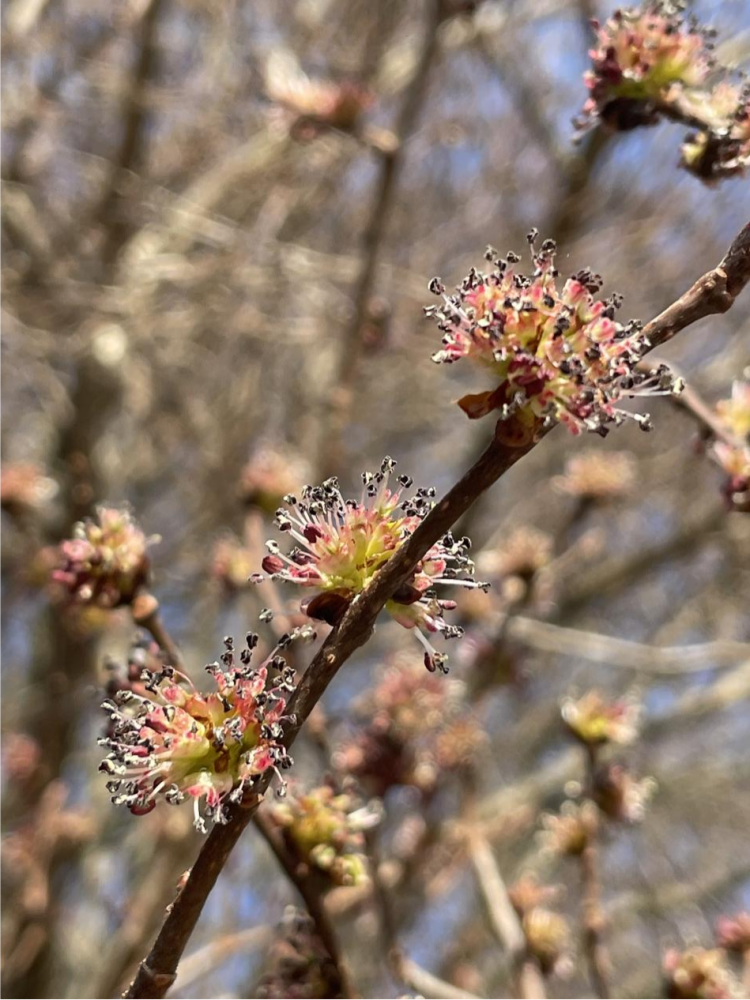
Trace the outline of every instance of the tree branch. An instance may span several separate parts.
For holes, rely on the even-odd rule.
[[[595,805],[586,839],[586,844],[580,856],[582,894],[583,948],[592,985],[598,998],[607,998],[611,996],[609,981],[609,961],[603,938],[606,920],[601,898],[600,859],[600,818]],[[589,743],[586,747],[586,793],[590,802],[594,804],[595,778],[598,761],[597,748]]]
[[[525,998],[546,998],[546,992],[543,977],[534,959],[529,955],[525,936],[521,922],[513,907],[505,884],[488,841],[472,828],[468,841],[469,856],[476,874],[478,886],[484,899],[495,936],[507,953],[516,975],[514,987],[518,989],[518,996]]]
[[[326,475],[337,472],[340,464],[344,432],[353,397],[353,385],[362,351],[362,331],[366,318],[390,218],[394,207],[405,156],[405,146],[418,121],[427,95],[430,72],[438,50],[438,30],[443,18],[443,0],[430,0],[424,36],[418,62],[401,107],[392,142],[379,148],[380,160],[377,187],[362,240],[363,263],[355,291],[352,317],[342,336],[330,386],[326,387],[324,398],[329,407],[329,413],[321,422],[321,433],[318,443],[319,459],[316,466]]]
[[[344,616],[313,659],[288,705],[291,718],[283,743],[289,748],[309,715],[345,661],[368,640],[380,611],[399,585],[407,579],[420,559],[477,499],[534,446],[533,442],[516,449],[509,448],[494,438],[477,461],[435,507],[403,545],[351,603]],[[152,949],[140,967],[126,997],[163,997],[174,980],[177,965],[208,897],[233,848],[260,803],[271,779],[268,771],[258,783],[257,791],[231,812],[227,823],[212,829],[181,892],[172,905]],[[697,319],[727,310],[750,278],[750,225],[745,226],[717,268],[700,278],[683,296],[645,327],[652,346],[661,345]]]
[[[644,327],[644,331],[653,349],[671,340],[681,330],[707,316],[727,312],[743,289],[750,281],[750,223],[747,223],[736,237],[719,265],[706,273],[693,284],[689,290]]]
[[[352,985],[348,971],[343,960],[330,917],[326,909],[324,880],[317,877],[318,873],[311,870],[305,871],[297,860],[287,848],[280,834],[263,810],[258,810],[253,817],[253,823],[283,868],[289,880],[296,889],[304,902],[306,908],[315,925],[315,929],[335,968],[339,979],[339,990],[344,997],[353,997],[357,995]]]

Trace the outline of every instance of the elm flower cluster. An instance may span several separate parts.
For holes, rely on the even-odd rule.
[[[562,805],[559,814],[545,814],[541,817],[542,829],[539,834],[538,838],[542,851],[548,854],[563,857],[573,857],[581,855],[588,845],[596,830],[597,822],[597,808],[591,801],[585,800],[580,804],[567,799]]]
[[[552,478],[555,489],[586,503],[606,503],[623,495],[633,488],[635,480],[635,461],[629,452],[608,452],[590,451],[571,456],[566,463],[564,475]]]
[[[300,500],[290,494],[285,499],[286,506],[277,511],[275,525],[297,543],[288,554],[283,554],[275,541],[267,542],[268,553],[261,566],[272,578],[315,590],[316,594],[301,609],[311,618],[336,625],[348,607],[413,532],[433,507],[434,489],[419,489],[413,498],[405,499],[402,493],[412,485],[410,477],[399,476],[397,489],[391,489],[390,479],[396,462],[386,457],[377,473],[364,473],[361,497],[357,500],[344,500],[335,477],[318,487],[305,486]],[[473,588],[486,586],[473,579],[474,566],[468,556],[470,541],[447,534],[421,559],[410,579],[399,588],[385,606],[388,613],[403,626],[414,631],[424,647],[424,663],[429,670],[446,669],[446,655],[436,651],[423,631],[453,639],[464,633],[461,628],[445,623],[444,613],[457,607],[455,601],[439,599],[434,587],[444,584]]]
[[[58,493],[58,485],[54,480],[44,474],[42,468],[32,463],[19,462],[3,463],[0,469],[0,508],[12,515],[17,516],[38,510],[48,503]]]
[[[205,667],[216,683],[216,692],[200,693],[189,678],[172,667],[143,671],[144,694],[131,689],[120,690],[102,705],[112,721],[112,733],[99,741],[110,751],[99,768],[111,778],[107,786],[114,804],[127,806],[137,816],[151,811],[160,797],[170,804],[179,804],[187,797],[193,799],[195,827],[205,832],[205,818],[218,823],[226,822],[226,804],[240,801],[259,776],[270,770],[277,774],[293,764],[281,742],[287,694],[294,689],[294,672],[281,653],[297,639],[313,639],[312,628],[306,627],[284,635],[259,667],[252,667],[252,655],[260,637],[251,631],[237,661],[232,638],[226,638],[222,659]],[[279,794],[286,790],[282,779]]]
[[[386,669],[378,683],[363,697],[356,709],[362,721],[356,732],[336,749],[333,762],[340,771],[354,776],[376,795],[383,797],[390,788],[400,785],[411,786],[427,793],[434,788],[441,773],[459,770],[475,758],[487,739],[479,724],[468,716],[464,686],[460,681],[441,680],[406,662],[398,661]]]
[[[554,545],[552,537],[547,533],[531,526],[522,525],[505,534],[495,548],[483,552],[479,561],[481,571],[491,576],[500,578],[517,577],[527,583],[553,559]]]
[[[241,471],[237,488],[239,499],[249,507],[255,507],[272,514],[282,501],[284,495],[294,489],[296,484],[306,477],[308,470],[307,464],[296,450],[286,446],[278,447],[267,444],[255,450]]]
[[[61,543],[59,550],[59,565],[51,574],[53,582],[61,586],[74,603],[109,609],[132,603],[139,589],[147,583],[149,568],[147,549],[158,537],[147,538],[126,508],[98,507],[95,518],[87,519],[75,525],[72,538]]]
[[[648,415],[626,413],[615,405],[626,396],[679,392],[682,384],[673,381],[665,367],[645,374],[635,367],[649,346],[639,323],[633,321],[624,327],[613,317],[622,300],[617,294],[604,301],[593,298],[603,281],[589,270],[580,271],[558,288],[555,261],[555,241],[545,240],[538,251],[534,248],[538,233],[534,230],[528,235],[534,269],[530,277],[516,269],[521,257],[511,252],[503,260],[489,247],[485,257],[494,267],[488,275],[473,268],[455,294],[448,296],[438,278],[429,287],[444,303],[424,310],[437,320],[444,346],[432,357],[436,363],[452,363],[467,357],[485,368],[498,384],[494,389],[460,398],[459,405],[472,420],[499,411],[498,436],[508,444],[522,445],[533,439],[542,425],[548,426],[559,420],[573,432],[593,431],[605,436],[608,423],[621,424],[627,415],[636,420],[644,430],[650,427]]]
[[[277,803],[270,810],[271,819],[284,831],[287,842],[301,860],[328,875],[332,882],[339,885],[356,885],[368,880],[366,855],[364,831],[371,829],[381,821],[381,809],[375,801],[363,806],[349,790],[338,793],[329,783],[300,795],[290,794],[283,803]]]
[[[582,129],[600,119],[621,130],[654,123],[658,117],[660,103],[669,99],[672,94],[698,87],[706,80],[713,66],[711,47],[712,31],[699,27],[693,16],[687,18],[684,13],[685,4],[679,0],[653,0],[638,7],[617,10],[603,25],[593,20],[597,44],[589,51],[593,66],[583,75],[589,94],[578,123]]]
[[[572,971],[572,936],[570,927],[565,917],[543,905],[558,895],[558,887],[540,885],[530,876],[525,876],[509,889],[510,900],[521,922],[528,950],[539,964],[541,972],[546,976],[555,975],[564,977]]]
[[[326,126],[347,131],[354,129],[362,115],[374,103],[374,95],[365,85],[353,78],[343,79],[339,81],[309,77],[296,66],[286,65],[283,60],[272,57],[266,69],[266,90],[270,99],[285,108],[295,116],[295,134],[300,138],[312,138],[317,134],[315,126]],[[300,125],[308,125],[309,129],[300,130]]]
[[[716,440],[711,447],[711,456],[726,474],[727,478],[724,485],[724,493],[731,507],[744,511],[750,510],[750,381],[737,380],[733,385],[731,398],[719,402],[716,407],[718,417],[729,433],[736,440]]]
[[[741,85],[725,80],[711,89],[696,96],[691,104],[695,105],[695,117],[706,124],[687,137],[681,148],[681,165],[701,179],[710,182],[722,178],[743,174],[750,165],[750,84]]]
[[[624,745],[632,743],[638,735],[641,710],[639,705],[631,698],[609,703],[597,690],[591,690],[578,699],[569,698],[564,701],[561,708],[562,719],[570,733],[581,742],[590,746],[596,746],[606,743],[614,743]]]
[[[745,910],[739,912],[732,916],[722,916],[718,921],[716,931],[717,940],[721,947],[729,952],[750,958],[750,911]]]
[[[664,995],[675,1000],[720,1000],[740,996],[739,985],[727,965],[725,951],[717,948],[711,949],[695,946],[681,951],[671,948],[663,956]]]
[[[249,578],[254,567],[254,553],[234,535],[227,535],[217,540],[213,548],[211,564],[211,574],[227,595],[231,596],[247,588]]]

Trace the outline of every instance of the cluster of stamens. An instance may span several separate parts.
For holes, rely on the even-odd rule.
[[[316,590],[317,594],[301,606],[310,618],[337,625],[349,606],[419,525],[434,506],[435,489],[419,489],[412,498],[403,497],[413,482],[408,476],[399,476],[395,490],[390,485],[395,462],[386,457],[377,473],[364,473],[361,498],[344,500],[335,477],[318,487],[306,486],[300,499],[290,494],[284,498],[286,506],[277,511],[275,525],[297,544],[285,555],[275,541],[267,542],[268,554],[263,561],[263,570],[274,578]],[[444,613],[457,607],[455,601],[440,599],[434,587],[444,584],[473,588],[487,586],[473,579],[474,567],[469,557],[470,540],[447,534],[418,562],[409,580],[398,589],[384,607],[404,627],[413,629],[425,649],[424,662],[429,670],[445,669],[446,656],[434,649],[424,633],[439,633],[446,639],[463,635],[462,628],[445,623]]]
[[[59,548],[59,565],[52,571],[52,580],[66,591],[73,602],[110,609],[130,603],[148,578],[149,565],[147,547],[159,538],[147,538],[126,508],[98,507],[95,518],[89,518],[75,525],[72,538],[62,542]]]
[[[180,804],[186,796],[193,799],[196,828],[205,831],[205,819],[226,822],[226,804],[239,802],[265,771],[273,770],[280,780],[279,795],[286,790],[280,772],[293,764],[281,741],[287,694],[294,689],[294,672],[282,653],[294,640],[314,638],[313,628],[307,626],[282,636],[273,650],[257,668],[252,666],[253,651],[260,641],[257,633],[247,633],[246,644],[237,657],[232,639],[228,637],[220,660],[205,667],[216,683],[216,692],[201,694],[187,676],[169,665],[157,671],[145,669],[142,674],[143,694],[131,687],[116,693],[103,704],[111,719],[110,733],[99,742],[110,750],[100,769],[110,776],[108,787],[114,803],[126,805],[135,815],[150,812],[160,797],[170,804]]]
[[[636,365],[650,346],[638,321],[623,326],[613,318],[622,298],[616,294],[603,301],[593,298],[603,280],[587,269],[579,272],[558,289],[555,262],[556,244],[551,240],[544,241],[539,250],[534,249],[538,233],[534,229],[528,236],[534,268],[531,277],[518,272],[519,256],[511,252],[503,259],[490,247],[485,257],[494,267],[488,275],[473,268],[455,294],[449,296],[438,279],[434,279],[429,288],[444,300],[441,306],[428,307],[425,312],[435,318],[443,335],[443,348],[432,357],[436,363],[451,363],[467,357],[481,364],[498,383],[494,389],[465,396],[458,403],[472,420],[494,411],[500,414],[499,437],[511,444],[525,444],[543,427],[559,420],[575,433],[587,430],[606,435],[608,423],[619,424],[629,416],[644,429],[651,427],[648,415],[626,413],[615,405],[623,397],[672,393],[680,390],[665,367],[643,373]]]
[[[284,802],[276,804],[270,811],[271,818],[283,831],[289,847],[301,861],[327,874],[334,883],[342,885],[356,885],[368,879],[368,865],[365,853],[365,832],[378,824],[381,818],[381,810],[378,801],[363,804],[356,794],[349,790],[340,791],[328,783],[297,795],[292,791]]]
[[[694,17],[684,17],[684,3],[674,0],[655,0],[639,7],[616,10],[604,24],[592,21],[597,36],[596,44],[590,51],[592,66],[583,76],[590,94],[577,123],[582,129],[600,119],[621,130],[654,123],[658,118],[662,102],[668,100],[674,93],[700,86],[706,79],[713,65],[711,49],[712,30],[700,27]]]

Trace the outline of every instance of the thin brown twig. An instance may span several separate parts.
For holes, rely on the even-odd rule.
[[[149,632],[159,647],[168,657],[169,665],[181,669],[183,665],[183,659],[178,647],[166,628],[161,617],[158,600],[151,593],[143,592],[136,597],[131,606],[131,611],[134,622]]]
[[[152,845],[152,854],[145,866],[146,870],[123,910],[117,928],[111,936],[107,959],[99,965],[90,996],[112,997],[132,973],[144,946],[152,934],[165,893],[171,892],[194,850],[189,826],[182,834],[174,834],[166,823],[157,833]]]
[[[609,961],[603,938],[606,920],[601,898],[599,831],[600,827],[598,811],[595,806],[588,821],[586,844],[580,856],[582,891],[583,947],[592,985],[597,996],[601,998],[611,997],[609,981]],[[594,785],[598,759],[597,748],[589,743],[586,747],[586,773],[585,784],[587,797],[593,803]]]
[[[426,970],[410,959],[404,957],[401,961],[402,976],[407,986],[424,995],[439,1000],[480,1000],[477,996],[461,989],[443,980]]]
[[[569,628],[537,619],[512,614],[508,617],[505,634],[514,640],[535,649],[560,655],[569,655],[614,667],[631,669],[646,673],[664,675],[680,675],[707,670],[707,661],[714,660],[716,666],[731,667],[750,653],[750,644],[728,640],[718,640],[680,646],[656,646],[574,628]]]
[[[258,927],[246,927],[231,934],[224,934],[186,957],[180,966],[180,973],[170,995],[176,995],[207,975],[224,962],[240,953],[247,955],[271,944],[274,934],[273,929],[261,923]]]
[[[491,925],[497,939],[508,955],[515,974],[518,996],[532,1000],[540,1000],[547,997],[543,977],[534,959],[529,955],[525,936],[521,922],[513,906],[503,879],[488,841],[472,827],[468,840],[469,857],[477,877],[477,884],[485,901]]]
[[[269,945],[273,939],[273,930],[264,924],[232,933],[223,935],[186,957],[180,968],[180,973],[170,994],[181,995],[197,981],[215,969],[222,963],[241,951],[244,955]]]
[[[676,404],[690,414],[701,427],[717,440],[725,443],[734,448],[740,447],[744,444],[721,420],[717,414],[701,397],[692,387],[686,386],[683,390],[675,399]]]
[[[750,280],[750,223],[746,223],[719,264],[699,278],[687,291],[644,327],[644,332],[652,348],[661,346],[686,327],[708,316],[727,312]]]
[[[291,720],[283,741],[289,748],[305,721],[345,661],[368,640],[380,611],[391,594],[404,582],[427,551],[461,517],[478,498],[533,447],[533,443],[512,450],[494,438],[479,459],[435,507],[403,545],[353,601],[307,669],[289,705]],[[262,799],[271,778],[268,772],[259,782],[256,792],[231,812],[227,824],[215,827],[207,838],[187,880],[170,909],[149,955],[143,960],[126,997],[163,997],[174,980],[177,965],[208,897],[231,852]],[[750,279],[750,225],[744,227],[719,265],[703,276],[682,296],[644,328],[652,345],[659,346],[698,319],[727,310]]]
[[[373,900],[377,908],[380,935],[384,954],[387,962],[395,978],[409,988],[438,1000],[454,998],[458,1000],[477,1000],[473,995],[461,990],[424,969],[404,954],[399,942],[397,923],[391,899],[390,887],[383,878],[377,831],[371,831],[367,838],[369,855],[372,869]]]
[[[744,443],[720,418],[716,412],[700,395],[693,387],[686,385],[680,393],[672,397],[676,406],[690,414],[705,434],[734,448],[742,447]],[[637,367],[644,372],[652,366],[640,362]],[[680,375],[671,363],[669,366],[675,374]],[[660,363],[658,359],[651,359],[656,366]]]
[[[124,176],[129,173],[137,173],[142,167],[146,152],[147,130],[147,90],[155,73],[158,54],[157,35],[163,0],[147,0],[143,17],[136,27],[138,55],[131,77],[128,83],[122,115],[124,126],[118,149],[109,167],[105,187],[93,212],[95,220],[107,223],[105,239],[101,251],[103,264],[111,266],[130,234],[132,224],[123,208],[120,190]]]
[[[326,418],[322,420],[318,449],[319,455],[317,466],[326,475],[337,472],[340,465],[344,431],[353,401],[353,386],[362,352],[362,334],[377,274],[381,253],[397,194],[399,181],[405,158],[405,147],[421,113],[427,95],[430,72],[438,50],[438,30],[443,18],[443,0],[430,0],[419,59],[401,107],[392,141],[370,148],[379,153],[380,159],[376,190],[362,239],[362,267],[355,290],[352,317],[342,336],[330,389],[325,393],[325,400],[330,409]]]
[[[303,900],[307,910],[315,925],[315,929],[334,966],[339,980],[338,991],[345,997],[354,997],[358,995],[354,989],[348,969],[342,955],[331,919],[326,907],[325,899],[326,885],[324,877],[306,866],[302,866],[299,861],[288,849],[282,837],[262,808],[253,815],[253,823],[279,862],[289,880]]]

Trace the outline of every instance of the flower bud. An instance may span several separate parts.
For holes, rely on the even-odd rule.
[[[365,843],[363,831],[377,825],[381,815],[379,805],[373,802],[363,807],[357,798],[350,792],[338,794],[331,784],[326,784],[303,794],[292,792],[283,804],[271,807],[270,814],[274,822],[283,830],[288,843],[300,860],[327,874],[333,883],[341,885],[355,885],[367,880],[367,861],[363,854]]]
[[[564,701],[561,710],[563,722],[572,735],[585,744],[595,746],[608,742],[626,745],[633,742],[637,738],[640,713],[640,708],[632,699],[613,702],[606,701],[599,691],[591,690],[579,699],[569,698]]]
[[[59,564],[51,574],[53,582],[59,585],[74,602],[109,609],[132,603],[139,589],[147,583],[149,568],[147,549],[157,538],[147,539],[126,509],[99,507],[95,517],[76,524],[73,538],[63,542],[59,548]]]

